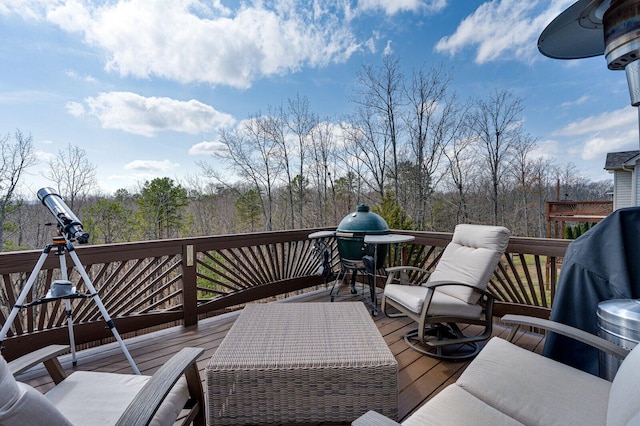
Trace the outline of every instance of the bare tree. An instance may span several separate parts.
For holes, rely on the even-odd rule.
[[[362,109],[367,110],[360,116],[368,118],[369,125],[377,121],[381,124],[374,131],[382,133],[378,136],[391,146],[392,160],[392,173],[394,177],[398,176],[398,154],[400,139],[400,111],[403,105],[402,96],[402,88],[403,76],[400,70],[398,59],[388,55],[386,55],[380,67],[364,66],[362,72],[358,73],[357,80],[361,88],[357,90],[357,96],[352,99]],[[394,197],[398,198],[399,190],[397,178],[394,183]],[[373,135],[368,132],[370,138]]]
[[[223,154],[218,154],[217,157],[226,162],[244,179],[251,185],[260,196],[261,209],[265,220],[265,229],[270,232],[273,228],[273,217],[275,186],[279,176],[281,164],[277,157],[278,146],[264,131],[263,117],[258,114],[244,121],[235,129],[231,131],[221,131],[219,140],[226,145],[227,151]],[[209,165],[200,162],[200,167],[204,170],[205,174],[215,179],[222,184],[228,184],[228,179]]]
[[[334,126],[327,120],[319,123],[314,127],[310,133],[312,143],[311,156],[312,161],[310,167],[311,171],[312,183],[316,189],[316,218],[319,213],[319,221],[312,225],[319,226],[328,226],[328,213],[330,210],[330,199],[333,212],[333,222],[337,221],[337,216],[335,194],[335,185],[334,181],[336,174],[336,143],[334,136]],[[330,194],[327,192],[331,190]]]
[[[4,232],[7,220],[7,216],[15,200],[16,190],[25,170],[35,164],[35,157],[33,157],[33,144],[31,135],[25,136],[20,130],[16,130],[12,138],[8,133],[5,137],[0,137],[0,251],[2,251],[5,244],[5,234]]]
[[[538,207],[536,216],[537,237],[551,237],[550,235],[546,235],[546,213],[545,202],[551,198],[548,196],[549,190],[552,186],[551,182],[552,178],[552,172],[555,167],[552,161],[543,158],[539,158],[531,164],[531,171],[534,184],[534,190],[536,197]]]
[[[190,236],[203,235],[214,235],[216,232],[221,233],[229,233],[233,231],[235,227],[235,216],[236,214],[234,205],[237,195],[234,190],[229,190],[222,186],[200,176],[185,176],[183,186],[187,188],[189,201],[188,210],[192,219],[189,228],[194,233]]]
[[[529,202],[531,195],[531,190],[534,183],[533,166],[533,161],[530,157],[531,151],[535,148],[536,140],[532,136],[527,134],[522,136],[521,141],[514,148],[512,167],[512,172],[518,187],[516,191],[520,199],[520,208],[515,210],[521,212],[522,216],[521,220],[515,220],[522,224],[523,230],[518,234],[524,236],[529,236]]]
[[[491,200],[493,208],[493,215],[492,222],[498,225],[499,211],[500,183],[507,168],[507,164],[515,146],[522,141],[522,129],[520,115],[523,111],[524,107],[521,99],[514,96],[511,92],[504,90],[498,90],[491,94],[489,100],[477,99],[475,111],[472,117],[472,126],[482,147],[480,153],[489,174]]]
[[[57,233],[46,224],[51,222],[50,212],[39,203],[23,202],[22,200],[33,199],[21,194],[14,194],[15,201],[11,205],[10,211],[7,216],[10,224],[5,223],[5,243],[3,249],[7,251],[40,248],[51,241],[52,236]]]
[[[269,155],[273,156],[280,162],[279,169],[284,170],[285,175],[284,180],[288,201],[289,228],[294,228],[295,224],[294,182],[294,154],[287,136],[286,118],[282,107],[275,108],[269,107],[268,113],[256,119],[255,122],[259,127],[257,136],[263,138],[265,143],[276,148]]]
[[[305,192],[305,183],[308,179],[305,178],[305,173],[306,157],[313,144],[312,137],[312,132],[319,122],[318,117],[310,111],[309,102],[306,96],[301,97],[298,93],[295,99],[288,99],[288,108],[286,116],[288,128],[295,138],[297,143],[298,179],[297,178],[298,187],[296,191],[298,194],[298,225],[300,228],[304,227],[303,216],[303,209],[305,201],[303,195]]]
[[[557,178],[560,183],[560,200],[579,200],[600,199],[605,195],[601,193],[592,194],[591,183],[579,170],[573,162],[567,162],[562,169],[560,166],[556,171]]]
[[[432,68],[428,73],[422,68],[413,73],[411,82],[404,89],[408,106],[405,116],[405,120],[409,137],[408,145],[412,156],[411,160],[416,163],[415,183],[411,186],[414,190],[410,193],[408,198],[401,200],[402,205],[415,204],[413,221],[420,229],[424,229],[428,200],[435,188],[438,179],[437,175],[442,167],[441,162],[443,151],[449,143],[458,138],[464,122],[459,119],[464,110],[458,105],[456,96],[448,96],[448,87],[452,77],[451,72],[441,66]]]
[[[96,177],[96,166],[89,162],[85,149],[68,144],[65,150],[59,150],[55,158],[49,162],[49,169],[44,176],[56,184],[56,188],[60,195],[66,199],[66,202],[71,209],[77,207],[76,202],[80,200],[96,187],[97,182]]]
[[[467,195],[470,190],[470,181],[475,173],[475,167],[476,163],[473,159],[473,148],[476,141],[468,133],[464,133],[452,141],[444,151],[444,154],[448,160],[448,170],[451,181],[455,189],[456,198],[456,223],[468,223],[470,218]]]
[[[353,172],[358,179],[358,187],[362,184],[376,195],[378,203],[384,198],[388,174],[388,155],[390,147],[390,141],[385,132],[381,132],[380,126],[386,126],[379,121],[371,109],[359,108],[358,114],[348,117],[341,123],[343,139],[343,162],[349,171]],[[363,193],[358,190],[358,194]]]

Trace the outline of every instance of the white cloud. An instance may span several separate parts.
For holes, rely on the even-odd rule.
[[[97,80],[93,77],[89,75],[80,76],[75,70],[67,69],[66,71],[65,69],[65,74],[70,78],[74,80],[83,81],[89,83],[96,83]]]
[[[55,157],[55,155],[56,154],[48,152],[39,150],[33,153],[33,157],[34,157],[38,160],[44,163],[48,163],[52,161]]]
[[[543,12],[538,12],[540,1],[504,0],[495,0],[481,4],[476,11],[463,20],[452,35],[444,37],[436,44],[435,50],[442,53],[447,53],[453,56],[463,49],[470,47],[476,48],[475,62],[481,64],[503,58],[511,60],[515,58],[526,62],[530,61],[538,55],[535,47],[537,38],[546,25],[575,0],[552,1]]]
[[[388,40],[384,50],[383,53],[385,56],[393,54],[393,50],[391,46],[391,40]]]
[[[625,107],[625,108],[603,113],[597,116],[593,116],[567,124],[569,125],[553,133],[558,135],[571,136],[597,134],[604,132],[610,133],[617,132],[631,128],[637,132],[637,110],[632,107]]]
[[[578,105],[584,104],[585,102],[589,100],[589,96],[588,95],[584,95],[579,98],[573,101],[571,101],[565,102],[561,104],[561,107],[566,108],[572,107]]]
[[[36,99],[43,101],[48,100],[52,100],[59,101],[59,94],[52,91],[32,90],[16,90],[18,91],[4,92],[0,92],[0,103],[4,103],[12,105],[22,103],[29,103]]]
[[[51,7],[61,3],[63,0],[3,0],[0,4],[0,15],[8,15],[14,13],[19,15],[24,19],[40,21],[44,19],[47,7]]]
[[[135,160],[126,164],[124,167],[124,169],[146,174],[150,173],[159,172],[164,172],[175,169],[179,168],[180,165],[178,163],[174,163],[167,159],[162,161],[148,160]]]
[[[582,159],[587,160],[602,158],[605,153],[628,149],[638,149],[638,143],[637,110],[632,107],[626,107],[621,109],[608,112],[573,122],[553,134],[570,137],[584,137],[578,152]]]
[[[77,102],[68,102],[65,106],[65,108],[69,114],[74,115],[72,116],[79,117],[84,116],[86,112],[84,107],[81,103]]]
[[[307,2],[267,2],[257,1],[244,3],[235,11],[225,8],[220,1],[208,2],[193,0],[159,0],[151,2],[144,0],[117,1],[94,5],[75,0],[62,3],[52,2],[46,10],[46,19],[69,32],[77,32],[83,35],[85,42],[106,52],[108,59],[106,67],[123,75],[144,78],[155,76],[184,83],[201,82],[247,88],[256,78],[295,71],[305,66],[317,67],[345,61],[360,47],[347,19],[351,7],[342,2],[309,8]]]
[[[383,37],[382,36],[380,32],[376,30],[375,29],[372,33],[370,38],[368,39],[363,43],[362,42],[362,47],[369,52],[369,53],[374,54],[377,52],[377,48],[376,44],[378,40],[379,40]]]
[[[629,146],[629,135],[620,134],[605,138],[595,137],[586,141],[581,152],[581,158],[584,160],[591,160],[601,158],[608,152],[614,152],[622,150],[624,148]]]
[[[375,43],[375,38],[373,37],[371,37],[362,45],[367,48],[367,50],[371,53],[376,53],[377,49]]]
[[[530,154],[532,158],[549,160],[557,158],[559,155],[559,145],[558,141],[552,140],[545,140],[543,141],[538,141],[533,149]]]
[[[96,97],[89,97],[84,100],[84,105],[72,102],[67,104],[67,110],[74,115],[85,113],[98,119],[103,128],[118,129],[126,132],[150,137],[161,131],[173,131],[194,134],[211,131],[217,128],[231,126],[235,121],[231,115],[217,111],[212,107],[196,100],[181,101],[165,97],[146,97],[130,92],[109,92],[100,94]]]
[[[223,155],[228,153],[228,149],[227,145],[221,142],[215,141],[203,141],[192,146],[189,150],[189,155],[217,155],[215,154]]]
[[[439,12],[447,6],[447,0],[358,0],[357,11],[372,11],[383,10],[388,15],[393,15],[400,12],[414,12],[425,11],[431,13]]]

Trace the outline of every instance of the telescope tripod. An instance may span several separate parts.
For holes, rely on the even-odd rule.
[[[61,299],[65,302],[65,306],[73,366],[77,364],[73,326],[71,299],[78,298],[91,298],[96,304],[108,327],[117,341],[135,373],[140,376],[140,372],[125,345],[106,309],[92,283],[75,250],[74,246],[63,237],[59,236],[53,238],[53,243],[46,246],[43,250],[34,268],[0,332],[0,345],[6,337],[20,309]],[[57,248],[55,253],[59,258],[62,280],[68,281],[65,252],[69,254],[82,278],[85,285],[89,292],[88,294],[78,293],[74,288],[71,293],[60,296],[54,295],[51,289],[44,298],[39,299],[28,304],[22,304],[29,293],[43,265],[53,248]]]

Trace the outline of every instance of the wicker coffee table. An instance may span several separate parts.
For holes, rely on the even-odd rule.
[[[207,365],[206,370],[208,424],[312,423],[317,422],[350,422],[371,409],[392,418],[397,417],[397,363],[362,302],[341,302],[337,303],[281,303],[253,304],[246,306]]]

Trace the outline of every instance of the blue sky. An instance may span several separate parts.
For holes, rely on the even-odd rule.
[[[452,88],[462,99],[482,97],[497,89],[507,89],[524,100],[525,129],[540,142],[537,153],[561,164],[574,163],[583,175],[593,180],[612,179],[603,168],[607,152],[638,149],[638,113],[630,104],[624,71],[608,71],[604,57],[566,61],[549,59],[537,52],[536,41],[543,28],[573,1],[361,0],[272,1],[184,0],[111,0],[107,1],[3,0],[0,9],[0,131],[3,135],[18,130],[32,135],[40,165],[30,169],[23,191],[28,194],[51,184],[42,175],[52,157],[69,144],[85,149],[89,161],[97,166],[97,178],[102,191],[136,187],[136,183],[164,175],[179,180],[199,174],[198,160],[216,164],[211,155],[219,129],[230,129],[246,117],[301,95],[308,97],[312,111],[334,119],[355,109],[347,98],[352,94],[357,73],[364,64],[379,65],[384,54],[396,55],[404,71],[444,64],[453,70]]]

